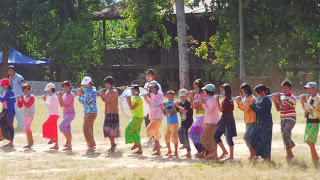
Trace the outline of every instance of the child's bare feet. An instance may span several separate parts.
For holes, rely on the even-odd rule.
[[[165,156],[170,156],[168,157],[172,156],[172,152],[170,151],[169,150]]]
[[[52,144],[56,142],[56,140],[57,139],[53,138],[49,140],[51,141],[48,142],[48,144]]]
[[[206,158],[206,152],[204,152],[206,151],[202,152],[196,155],[197,158]]]
[[[140,155],[143,154],[143,151],[138,150],[138,151],[132,153],[132,154],[136,154]]]
[[[179,157],[178,152],[175,152],[174,155],[175,157]]]
[[[60,146],[56,145],[50,148],[50,149],[54,150],[58,150],[60,148],[58,147]]]
[[[153,156],[160,156],[161,154],[161,152],[156,152],[151,155]]]
[[[223,152],[221,156],[220,155],[219,159],[222,159],[228,156],[228,152]]]
[[[191,157],[191,155],[192,157],[191,152],[187,152],[186,157]]]

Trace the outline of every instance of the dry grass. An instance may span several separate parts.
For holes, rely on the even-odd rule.
[[[274,125],[272,152],[272,164],[262,162],[250,163],[246,158],[249,154],[242,138],[244,128],[243,115],[236,107],[235,116],[237,120],[238,135],[235,139],[235,162],[217,162],[193,159],[187,159],[184,157],[177,158],[155,157],[151,157],[151,148],[144,147],[144,155],[135,156],[131,155],[130,149],[131,145],[125,145],[123,138],[118,139],[119,150],[113,153],[106,152],[110,143],[103,138],[102,128],[104,116],[104,104],[98,99],[98,108],[99,112],[94,128],[97,145],[96,153],[87,155],[85,151],[86,147],[82,131],[83,118],[82,107],[78,102],[75,103],[76,111],[76,117],[72,124],[73,140],[74,151],[69,153],[64,152],[48,151],[49,147],[41,136],[41,125],[46,120],[47,116],[46,110],[41,101],[37,99],[36,104],[36,115],[32,127],[36,144],[33,150],[25,150],[21,148],[26,142],[25,134],[22,132],[16,134],[15,143],[15,149],[11,150],[0,147],[0,179],[197,179],[287,179],[318,179],[318,171],[314,169],[311,163],[308,146],[303,141],[304,126],[303,111],[300,105],[298,107],[298,121],[293,133],[293,139],[297,145],[294,150],[296,156],[292,165],[290,168],[285,162],[285,152],[282,141],[279,123],[279,113],[273,109]],[[122,135],[129,120],[129,118],[120,113]],[[59,135],[59,143],[63,145],[64,139],[60,132]],[[143,125],[141,135],[145,138],[145,129]],[[162,133],[164,133],[165,126],[163,122],[161,129]],[[162,148],[162,153],[166,153],[166,148]],[[179,151],[180,155],[184,155],[185,151]],[[5,142],[0,142],[1,147]],[[165,146],[164,141],[161,146]]]

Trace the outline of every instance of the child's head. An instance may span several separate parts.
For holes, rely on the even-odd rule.
[[[10,80],[7,78],[5,78],[1,80],[0,86],[1,86],[5,89],[12,89],[12,86],[10,84]]]
[[[247,94],[249,97],[252,93],[252,90],[250,85],[246,83],[243,83],[240,87],[240,94],[243,95]]]
[[[308,94],[310,93],[313,93],[315,95],[317,92],[317,84],[314,82],[309,82],[309,84],[308,82],[306,86],[304,86],[304,90],[305,88]]]
[[[180,100],[186,99],[187,97],[187,90],[185,89],[180,89],[178,93]]]
[[[108,76],[104,79],[104,83],[105,87],[112,87],[114,85],[115,81],[113,77],[112,76]]]
[[[231,96],[231,92],[232,94],[231,90],[231,86],[228,84],[226,83],[220,86],[221,94],[224,94],[226,96]]]
[[[174,100],[174,95],[176,93],[172,90],[168,90],[170,91],[167,91],[166,97],[169,101]]]
[[[29,84],[27,83],[23,85],[22,90],[24,94],[30,94],[31,90],[31,88]]]
[[[159,89],[157,81],[151,81],[149,84],[149,88],[150,92],[158,91]]]
[[[282,82],[281,85],[282,92],[291,92],[292,85],[290,81],[285,80],[285,81]]]
[[[93,84],[91,77],[87,76],[85,76],[82,81],[81,85],[85,87],[91,87]]]
[[[72,87],[70,82],[66,80],[66,82],[65,80],[62,84],[62,87],[64,91],[70,91]]]
[[[50,93],[54,93],[55,91],[55,85],[52,83],[48,83],[50,84],[47,84],[44,90],[45,92]]]
[[[8,66],[7,71],[9,75],[9,76],[13,76],[15,73],[15,67],[13,65],[9,65],[11,66]]]
[[[155,73],[153,69],[148,69],[146,72],[146,80],[149,82],[153,81],[155,76]]]
[[[204,86],[204,84],[202,80],[200,79],[198,79],[194,81],[193,85],[193,89],[196,90],[202,91],[202,89]]]
[[[135,84],[131,85],[130,87],[132,95],[139,95],[140,91],[139,89],[139,85]]]
[[[261,84],[259,85],[254,88],[258,96],[265,96],[270,94],[270,89],[265,86],[266,85]]]
[[[213,96],[215,93],[215,86],[212,84],[207,84],[206,86],[201,89],[204,90],[206,96]]]

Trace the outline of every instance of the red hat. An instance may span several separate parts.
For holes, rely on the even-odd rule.
[[[2,87],[10,83],[10,80],[7,78],[5,78],[1,80],[0,86],[2,86]]]

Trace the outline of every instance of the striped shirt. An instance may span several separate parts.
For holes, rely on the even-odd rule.
[[[296,113],[295,109],[296,103],[295,97],[291,92],[288,94],[281,95],[280,100],[281,101],[283,105],[285,105],[289,107],[287,110],[283,110],[280,105],[279,109],[280,107],[280,118],[281,120],[288,119],[296,120]]]

